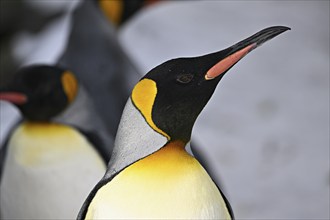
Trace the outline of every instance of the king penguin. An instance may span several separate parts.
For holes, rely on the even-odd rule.
[[[71,126],[54,122],[54,118],[66,110],[68,106],[74,102],[79,89],[76,77],[69,71],[55,66],[33,65],[18,71],[11,84],[0,92],[0,100],[8,101],[17,106],[25,119],[13,129],[5,147],[5,156],[0,186],[1,216],[4,219],[71,219],[75,218],[84,200],[97,181],[103,176],[106,170],[106,164],[101,152],[97,150],[97,139],[92,135]]]
[[[220,189],[197,160],[186,151],[185,147],[190,141],[193,126],[198,116],[211,97],[217,85],[228,70],[247,54],[265,42],[291,28],[280,26],[275,26],[267,28],[240,42],[226,49],[199,57],[187,58],[181,58],[170,60],[156,67],[146,74],[135,86],[126,104],[117,133],[113,154],[105,175],[90,193],[78,215],[78,219],[161,219],[234,219],[229,203]]]

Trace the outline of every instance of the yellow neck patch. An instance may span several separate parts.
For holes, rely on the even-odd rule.
[[[164,136],[169,140],[170,140],[170,136],[160,129],[155,125],[152,119],[152,111],[154,103],[157,93],[157,87],[156,82],[150,79],[142,79],[134,88],[132,94],[132,100],[137,109],[139,110],[151,128],[153,129],[160,134]]]
[[[66,95],[70,103],[75,99],[78,89],[78,83],[75,77],[70,71],[65,71],[67,72],[64,72],[61,79],[63,88]]]

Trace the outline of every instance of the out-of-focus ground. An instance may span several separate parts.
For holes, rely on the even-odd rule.
[[[230,70],[222,80],[209,103],[200,116],[193,131],[193,138],[206,155],[211,163],[212,168],[217,175],[216,179],[220,183],[231,203],[237,219],[329,219],[329,187],[330,183],[329,156],[329,1],[176,1],[157,4],[142,10],[120,29],[118,35],[123,46],[141,72],[145,73],[155,66],[169,59],[184,56],[196,56],[223,49],[243,39],[268,26],[283,25],[293,29],[282,34],[251,53]],[[21,62],[38,54],[43,54],[33,61],[46,61],[47,55],[55,57],[54,49],[62,47],[56,34],[65,32],[62,27],[68,24],[57,20],[48,24],[48,29],[40,33],[37,42],[17,34],[9,42]],[[0,106],[0,141],[4,140],[8,126],[16,113],[6,104],[2,102]],[[47,44],[26,52],[23,47],[41,44],[46,39]],[[46,50],[47,45],[53,49]]]

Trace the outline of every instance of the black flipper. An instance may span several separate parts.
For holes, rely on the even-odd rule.
[[[83,129],[75,127],[81,134],[85,136],[87,140],[91,143],[102,158],[107,166],[111,156],[111,152],[106,151],[107,148],[102,146],[106,145],[107,144],[103,142],[99,135],[95,132],[83,130]],[[112,147],[111,148],[112,150]]]

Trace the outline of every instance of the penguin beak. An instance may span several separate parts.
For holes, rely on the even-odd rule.
[[[250,52],[256,48],[260,46],[265,42],[286,31],[291,29],[283,26],[273,26],[275,27],[270,27],[262,30],[246,39],[241,41],[234,45],[222,51],[215,53],[214,55],[225,52],[225,57],[223,58],[210,68],[205,75],[205,80],[211,80],[223,74],[228,70],[241,59]]]
[[[4,92],[0,91],[0,100],[7,101],[13,104],[18,105],[22,105],[26,103],[27,103],[28,99],[26,95],[22,93],[18,92]]]

